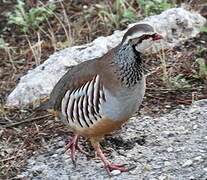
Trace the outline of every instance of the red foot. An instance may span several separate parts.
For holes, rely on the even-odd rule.
[[[63,151],[64,153],[69,149],[71,149],[71,159],[74,165],[75,165],[76,159],[76,151],[80,151],[82,153],[86,155],[89,155],[89,153],[85,152],[80,146],[78,143],[78,141],[80,136],[81,135],[77,134],[73,137],[69,137],[69,139],[70,143],[67,145]]]
[[[107,164],[106,166],[105,164],[105,168],[109,176],[112,176],[111,171],[114,170],[120,170],[121,172],[125,172],[129,171],[129,169],[123,168],[122,167],[128,164]]]
[[[126,165],[127,164],[111,164],[105,156],[100,148],[99,147],[96,151],[98,156],[100,157],[103,162],[105,166],[105,168],[109,176],[112,176],[111,171],[114,170],[120,170],[121,172],[125,172],[130,170],[122,167]]]

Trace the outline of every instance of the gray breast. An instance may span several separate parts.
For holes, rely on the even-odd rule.
[[[131,116],[138,108],[141,105],[142,101],[145,91],[145,79],[144,77],[132,88],[124,88],[122,89],[114,95],[111,94],[108,90],[104,88],[104,92],[106,100],[101,106],[101,114],[106,117],[112,120],[122,120],[127,117]]]

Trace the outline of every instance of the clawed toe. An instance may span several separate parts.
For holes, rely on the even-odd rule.
[[[69,137],[70,142],[65,148],[63,151],[63,153],[64,153],[70,149],[71,149],[71,159],[75,167],[76,165],[76,151],[78,151],[88,156],[90,156],[90,154],[82,149],[78,143],[78,142],[80,135],[77,134],[73,137]]]
[[[126,172],[130,170],[126,168],[123,168],[123,166],[127,165],[125,164],[107,164],[109,165],[105,165],[106,170],[109,176],[112,176],[111,171],[116,170],[118,170],[122,172]]]

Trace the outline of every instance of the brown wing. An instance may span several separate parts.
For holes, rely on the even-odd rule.
[[[96,74],[94,71],[94,74],[91,70],[91,65],[90,61],[86,62],[85,62],[73,67],[60,79],[53,89],[50,95],[50,100],[49,100],[53,107],[55,111],[61,111],[61,102],[67,91],[70,90],[72,91],[78,89],[89,81],[91,81]]]

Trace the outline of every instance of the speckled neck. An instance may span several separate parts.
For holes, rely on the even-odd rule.
[[[141,80],[143,76],[143,71],[142,60],[140,56],[140,53],[136,51],[134,47],[128,44],[125,44],[119,48],[117,54],[113,59],[112,64],[114,64],[119,68],[116,68],[116,73],[118,77],[118,79],[120,79],[123,85],[124,86],[129,88],[132,87],[137,84],[137,82]]]

